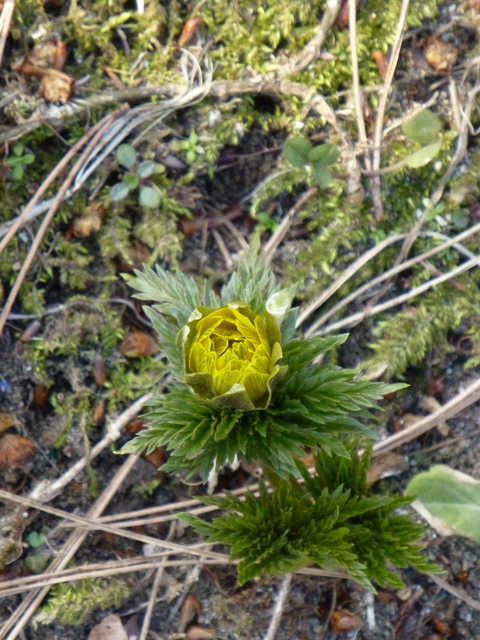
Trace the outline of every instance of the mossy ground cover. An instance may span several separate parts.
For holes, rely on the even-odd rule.
[[[184,65],[196,59],[208,85],[209,68],[213,69],[213,90],[183,109],[172,108],[166,119],[135,128],[124,142],[135,145],[140,161],[153,160],[157,169],[149,181],[162,195],[159,207],[143,207],[135,187],[124,200],[112,201],[110,189],[128,173],[117,161],[114,148],[87,181],[60,205],[22,286],[0,344],[0,410],[13,414],[19,431],[35,439],[39,452],[30,473],[7,475],[1,485],[29,489],[41,478],[52,480],[101,438],[104,422],[99,405],[108,420],[148,390],[157,388],[165,374],[161,352],[148,355],[125,342],[135,330],[150,335],[149,325],[121,276],[144,264],[179,268],[218,287],[223,283],[244,239],[257,232],[265,243],[300,196],[316,183],[310,171],[290,166],[283,152],[285,141],[296,134],[337,145],[341,152],[330,185],[305,202],[274,258],[273,268],[286,285],[295,284],[298,304],[306,304],[328,287],[349,264],[388,235],[409,233],[421,212],[429,211],[414,250],[418,254],[438,244],[435,234],[451,236],[478,222],[478,149],[475,136],[470,138],[460,168],[447,184],[439,204],[428,204],[456,151],[458,133],[446,77],[417,62],[422,38],[443,30],[460,55],[452,76],[463,104],[473,83],[467,60],[476,55],[476,35],[465,16],[478,21],[467,4],[458,7],[454,23],[447,9],[433,0],[410,3],[407,32],[386,114],[386,126],[401,120],[415,107],[428,102],[443,123],[442,150],[432,162],[418,169],[404,167],[382,177],[383,220],[375,220],[368,176],[361,177],[361,187],[354,194],[345,160],[345,135],[352,143],[355,157],[361,157],[356,124],[348,27],[337,25],[328,31],[319,56],[281,85],[281,70],[314,37],[325,8],[324,2],[206,0],[200,3],[146,1],[143,15],[134,2],[88,1],[52,2],[17,0],[3,61],[1,82],[3,159],[0,169],[0,226],[19,215],[41,183],[90,126],[126,101],[132,108],[158,104],[172,95],[171,88],[185,83]],[[473,369],[480,363],[478,276],[473,270],[390,312],[366,321],[354,331],[355,350],[338,350],[338,360],[354,367],[364,360],[368,370],[416,383],[408,398],[423,394],[427,370],[439,378],[450,365]],[[358,6],[357,35],[360,79],[368,137],[373,139],[381,75],[371,55],[376,51],[390,53],[401,3],[367,0]],[[46,104],[39,92],[39,80],[16,71],[22,58],[52,35],[67,46],[63,71],[77,80],[67,104]],[[0,256],[0,307],[7,299],[41,221],[40,215],[21,228]],[[429,280],[432,269],[446,273],[464,259],[455,249],[448,249],[431,264],[416,265],[394,280],[385,296],[396,296]],[[401,244],[389,246],[342,287],[327,307],[394,264]],[[80,501],[86,507],[105,482],[105,471],[121,461],[109,452],[89,468]],[[396,126],[384,136],[381,166],[393,165],[415,148]],[[136,508],[159,500],[173,481],[158,478],[146,472],[133,504]],[[14,179],[8,160],[17,139],[33,157],[21,180]],[[316,93],[331,107],[339,127],[311,104]],[[185,22],[198,16],[191,40],[180,46]],[[32,340],[18,340],[33,320],[41,320]],[[95,383],[95,364],[100,358],[106,369],[105,383]],[[266,78],[265,90],[241,87],[254,78]],[[69,489],[61,505],[70,509],[78,496]],[[39,388],[48,389],[48,400],[42,404],[35,399]],[[470,252],[478,251],[477,242],[469,238],[463,244]],[[46,190],[45,200],[57,194],[58,182]],[[113,590],[107,606],[117,606],[118,590]],[[471,110],[472,132],[478,125],[478,114]],[[217,83],[226,82],[223,95]]]

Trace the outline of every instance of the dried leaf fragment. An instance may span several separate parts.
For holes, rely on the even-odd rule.
[[[100,355],[95,358],[93,366],[93,373],[95,384],[98,386],[103,386],[107,381],[107,375],[105,363],[102,357]]]
[[[105,207],[101,204],[97,202],[93,202],[88,208],[85,214],[78,217],[73,220],[71,230],[72,234],[77,238],[86,238],[96,234],[100,230],[103,220],[105,211]]]
[[[121,354],[127,357],[135,358],[145,356],[151,356],[157,354],[159,350],[157,342],[151,335],[138,330],[133,330],[126,334],[119,348]]]
[[[362,622],[360,618],[356,615],[346,611],[338,609],[333,612],[330,619],[330,623],[332,628],[335,633],[347,633],[356,629],[362,626]]]
[[[0,440],[0,469],[7,471],[20,468],[32,460],[35,452],[35,445],[27,438],[13,434],[5,434]]]
[[[387,70],[388,66],[385,54],[382,50],[377,50],[373,52],[372,57],[376,65],[380,75],[383,80],[384,80],[387,74]]]
[[[423,39],[421,43],[423,48],[424,54],[429,64],[436,72],[446,74],[450,73],[452,67],[455,63],[457,59],[458,51],[456,47],[448,43],[444,40],[436,36],[430,36]]]
[[[2,433],[12,426],[14,426],[14,421],[13,417],[10,413],[4,412],[0,412],[0,433]]]
[[[104,619],[98,624],[93,627],[89,635],[87,640],[128,640],[127,634],[119,617],[115,615],[110,615]]]
[[[202,610],[200,601],[194,594],[190,593],[186,596],[181,608],[179,621],[177,627],[179,632],[183,633],[189,623],[193,620],[196,615],[200,615]]]
[[[185,640],[208,640],[216,637],[216,633],[214,630],[210,629],[197,625],[193,625],[188,628],[185,636]]]
[[[183,47],[191,41],[196,33],[198,28],[203,22],[202,18],[196,17],[189,17],[186,21],[179,39],[178,43],[179,47]]]
[[[42,98],[47,102],[65,104],[70,96],[73,87],[75,83],[75,79],[70,75],[54,69],[48,69],[43,75],[41,82],[39,91]]]

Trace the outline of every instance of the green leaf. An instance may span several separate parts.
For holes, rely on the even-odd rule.
[[[402,127],[403,133],[410,139],[423,145],[430,145],[438,140],[442,127],[441,120],[433,113],[430,110],[426,109],[418,113],[403,124]]]
[[[335,163],[338,157],[338,149],[336,145],[332,144],[323,144],[312,148],[308,154],[308,160],[313,163],[320,165],[331,165]]]
[[[109,193],[110,199],[114,202],[120,201],[126,199],[130,191],[130,188],[127,183],[121,182],[112,186]]]
[[[45,543],[45,537],[40,533],[33,531],[28,535],[27,540],[30,546],[34,548],[37,548],[41,546]]]
[[[14,166],[12,170],[13,179],[16,181],[20,181],[23,179],[24,175],[24,171],[23,166],[22,164],[17,164],[19,165]]]
[[[130,169],[136,164],[137,160],[137,153],[135,149],[131,145],[127,144],[121,144],[117,149],[116,153],[119,164],[123,166],[128,169]]]
[[[139,179],[137,175],[133,173],[127,172],[123,177],[123,182],[128,185],[129,189],[129,190],[133,190],[137,188],[139,181]]]
[[[29,165],[33,163],[35,159],[35,158],[34,154],[30,153],[29,154],[25,154],[21,159],[24,165]]]
[[[297,168],[302,167],[308,162],[308,155],[312,148],[311,142],[306,137],[297,137],[286,141],[284,148],[285,156],[292,166]]]
[[[313,163],[312,166],[313,173],[318,184],[322,189],[327,188],[331,181],[331,175],[329,171],[324,167],[322,163]]]
[[[140,179],[145,179],[151,177],[155,173],[157,165],[155,161],[151,160],[147,160],[140,163],[137,169],[137,173]]]
[[[430,162],[439,152],[441,148],[441,141],[437,141],[436,143],[430,144],[419,149],[403,159],[403,164],[412,168],[419,168],[424,166]]]
[[[142,205],[148,208],[154,209],[159,207],[161,202],[161,193],[156,187],[150,186],[142,186],[140,190],[140,195],[139,200]]]
[[[406,494],[417,499],[413,505],[432,527],[442,535],[451,535],[458,534],[480,543],[480,482],[468,475],[453,469],[445,465],[437,465],[430,468],[428,472],[420,473],[408,484]]]
[[[18,157],[22,156],[24,148],[24,147],[23,143],[19,142],[17,142],[13,145],[12,150],[13,154]]]

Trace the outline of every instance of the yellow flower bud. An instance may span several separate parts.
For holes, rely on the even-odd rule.
[[[259,315],[253,312],[250,307],[241,303],[233,303],[216,310],[200,307],[191,316],[187,326],[179,336],[184,348],[185,380],[199,396],[212,399],[221,404],[244,410],[262,409],[269,405],[273,385],[285,368],[277,364],[282,356],[278,330],[269,330],[269,324],[276,329],[275,323],[266,321]]]

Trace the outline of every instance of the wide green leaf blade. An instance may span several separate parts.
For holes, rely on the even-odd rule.
[[[436,143],[430,144],[419,149],[403,159],[403,163],[408,166],[412,168],[419,168],[424,166],[430,162],[439,152],[441,148],[441,141],[437,141]]]
[[[433,466],[428,472],[421,473],[414,477],[407,487],[406,495],[417,498],[413,505],[435,530],[444,535],[451,535],[458,534],[472,539],[480,544],[480,482],[468,475],[453,469],[445,465]]]
[[[312,145],[308,139],[304,137],[297,137],[286,141],[284,149],[286,157],[292,166],[297,168],[302,167],[308,162],[308,155],[312,148]]]
[[[428,145],[437,141],[441,131],[442,125],[441,120],[433,113],[430,110],[426,109],[418,113],[403,124],[402,129],[404,134],[410,139],[423,145]]]

